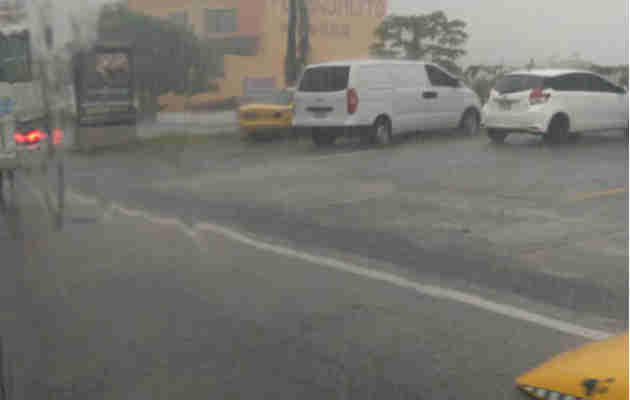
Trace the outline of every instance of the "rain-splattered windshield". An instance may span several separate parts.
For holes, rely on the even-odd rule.
[[[427,1],[409,0],[0,0],[0,400],[419,400],[475,399],[628,400],[629,173],[628,169],[628,0]]]

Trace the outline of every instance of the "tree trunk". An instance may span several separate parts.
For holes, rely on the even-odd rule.
[[[300,74],[302,69],[308,64],[308,59],[310,48],[310,25],[309,20],[308,9],[306,4],[306,0],[299,0],[299,22],[300,30],[299,53],[299,58],[298,67],[296,73],[296,78]]]
[[[290,0],[289,3],[288,40],[287,38],[287,49],[285,61],[285,81],[287,86],[290,86],[294,85],[297,79],[296,56],[296,38],[297,16],[297,0]]]

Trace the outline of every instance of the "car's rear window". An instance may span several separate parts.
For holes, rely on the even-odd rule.
[[[523,74],[506,75],[500,79],[495,86],[495,90],[501,94],[521,92],[537,88],[544,88],[545,82],[545,78],[540,76]]]
[[[299,86],[299,91],[306,92],[332,92],[343,91],[348,87],[348,83],[350,68],[349,66],[330,66],[326,67],[316,67],[305,70]]]

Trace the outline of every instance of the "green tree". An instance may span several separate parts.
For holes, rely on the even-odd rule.
[[[462,47],[466,42],[469,36],[465,30],[467,23],[458,19],[449,20],[443,10],[427,14],[404,16],[397,15],[387,16],[374,32],[377,40],[371,47],[371,51],[374,56],[390,58],[402,58],[414,60],[424,59],[441,65],[453,72],[462,73],[455,61],[467,53]]]
[[[139,94],[141,112],[152,114],[158,111],[157,97],[170,92],[189,95],[207,90],[209,77],[212,67],[207,59],[212,51],[187,28],[161,19],[132,11],[121,5],[105,6],[100,15],[98,26],[99,40],[108,41],[127,42],[131,41],[134,49],[135,84]]]
[[[508,71],[504,65],[473,65],[468,67],[464,73],[465,79],[468,84],[477,94],[483,103],[487,102],[491,90],[495,87],[498,80]]]

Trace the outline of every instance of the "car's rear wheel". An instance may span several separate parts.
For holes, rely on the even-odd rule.
[[[491,129],[488,129],[487,134],[493,143],[500,144],[504,143],[505,140],[507,136],[506,132],[499,131]]]
[[[563,116],[559,115],[552,119],[547,132],[543,137],[543,139],[546,143],[555,144],[567,143],[570,137],[569,130],[569,122],[567,118]]]
[[[463,134],[467,136],[475,136],[479,133],[480,127],[480,120],[476,112],[472,110],[467,110],[463,116],[460,124],[460,128]]]
[[[319,128],[314,128],[312,131],[312,135],[313,141],[316,146],[321,147],[331,146],[335,143],[336,138],[335,134],[329,131]]]
[[[391,144],[392,140],[391,125],[387,118],[381,117],[376,120],[372,129],[372,139],[373,143],[383,146]]]

